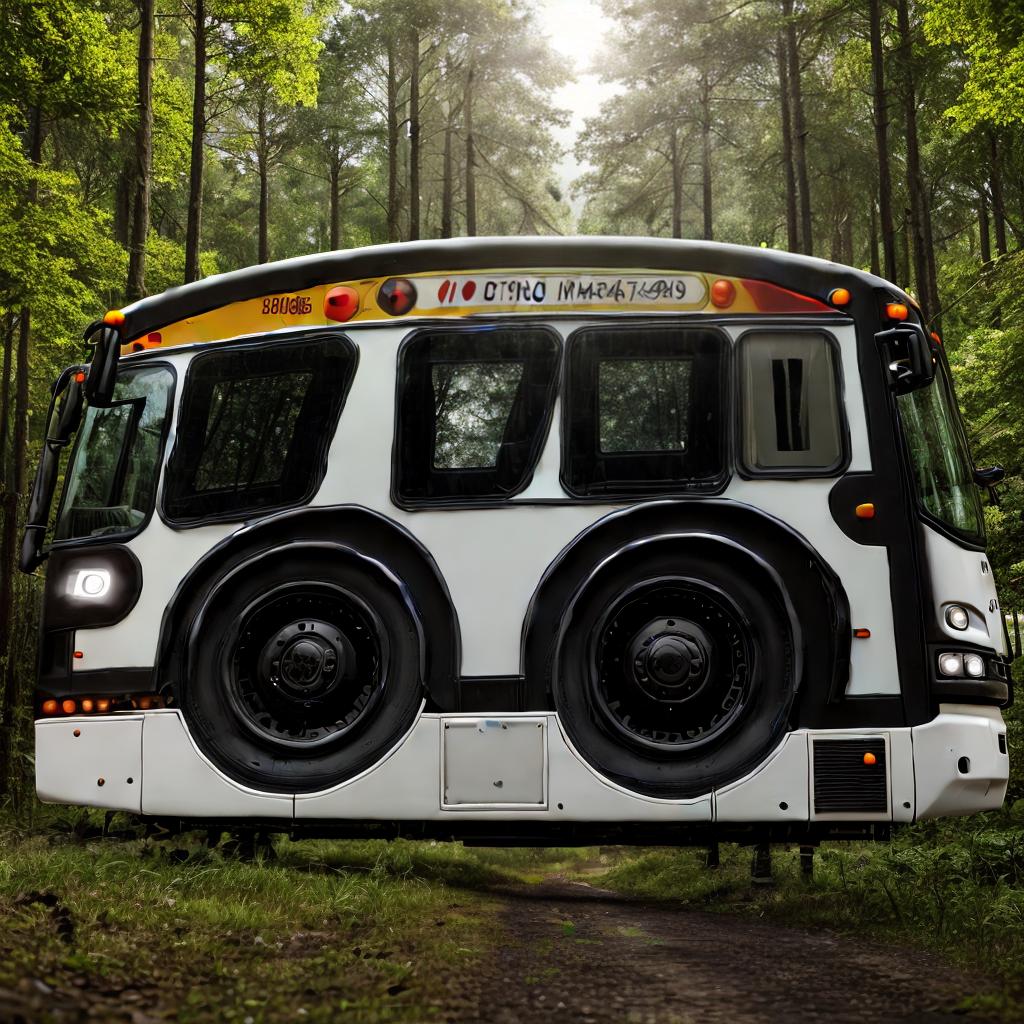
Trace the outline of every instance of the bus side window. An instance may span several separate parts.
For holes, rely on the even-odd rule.
[[[171,523],[187,525],[218,519],[240,519],[257,512],[294,506],[310,500],[319,486],[326,468],[326,455],[355,367],[355,351],[348,339],[335,336],[284,343],[239,346],[198,354],[190,364],[181,404],[175,445],[169,460],[163,497],[164,514]]]
[[[846,461],[846,434],[841,405],[838,348],[827,336],[817,333],[763,331],[746,333],[739,342],[739,364],[741,403],[742,465],[750,475],[835,475]]]
[[[534,327],[496,329],[489,327],[469,330],[425,329],[409,338],[399,356],[399,403],[394,455],[394,497],[399,504],[445,503],[507,499],[527,487],[546,435],[557,388],[559,340],[551,331]]]

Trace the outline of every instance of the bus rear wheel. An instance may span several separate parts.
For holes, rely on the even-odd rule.
[[[251,787],[278,792],[312,792],[340,783],[377,763],[412,726],[423,700],[421,672],[422,630],[415,610],[400,583],[377,562],[353,552],[330,555],[320,552],[269,554],[232,572],[209,592],[188,636],[188,671],[180,686],[180,706],[197,744],[228,776]]]

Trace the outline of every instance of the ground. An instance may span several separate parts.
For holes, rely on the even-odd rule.
[[[941,1020],[972,1007],[971,1020],[1017,1020],[989,977],[951,967],[946,960],[861,930],[858,936],[783,924],[785,902],[767,900],[748,883],[746,851],[732,849],[716,873],[702,867],[698,854],[627,851],[472,851],[455,844],[392,842],[287,842],[253,861],[227,841],[211,849],[203,835],[169,840],[102,837],[87,817],[71,825],[26,832],[0,828],[0,1024],[106,1020],[137,1024],[171,1019],[186,1022],[380,1021],[527,1022],[553,1020],[638,1024],[700,1021],[775,1022],[800,1017],[801,1021]],[[823,898],[833,883],[812,884],[778,854],[779,892],[804,904]],[[740,911],[726,914],[691,908],[675,899],[610,892],[668,883],[702,894],[696,905]]]

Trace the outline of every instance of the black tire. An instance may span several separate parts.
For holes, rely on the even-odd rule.
[[[192,735],[202,751],[232,779],[260,790],[293,793],[318,791],[344,781],[377,763],[413,725],[423,700],[423,636],[419,618],[403,585],[379,563],[357,552],[330,545],[315,545],[276,551],[234,567],[209,591],[187,637],[187,670],[179,685],[179,702]]]
[[[799,629],[782,580],[757,554],[723,538],[697,535],[635,542],[603,561],[577,591],[562,621],[555,653],[553,684],[556,709],[574,747],[597,771],[628,789],[654,796],[679,799],[709,793],[715,787],[743,776],[763,760],[784,733],[801,675]]]

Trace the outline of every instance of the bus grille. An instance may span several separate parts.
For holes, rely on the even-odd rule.
[[[886,813],[888,809],[888,787],[885,740],[881,738],[813,740],[814,803],[815,813]],[[864,757],[869,754],[874,756],[874,763],[866,763]]]

